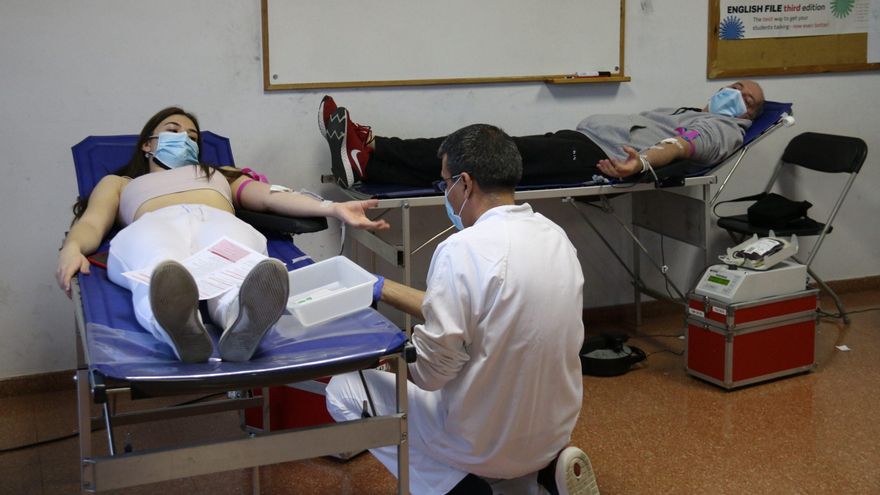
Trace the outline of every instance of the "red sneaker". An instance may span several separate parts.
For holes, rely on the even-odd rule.
[[[318,120],[318,125],[321,135],[327,138],[327,130],[331,118],[338,108],[333,98],[326,94],[322,99],[319,105]],[[369,143],[371,128],[368,126],[360,125],[352,122],[360,140],[365,143]]]
[[[339,107],[330,117],[327,123],[327,131],[326,138],[330,147],[331,155],[331,171],[341,186],[346,188],[366,177],[366,165],[371,151],[366,147],[365,139],[369,136],[369,127],[357,125],[350,120],[348,112],[344,107]]]
[[[327,129],[331,116],[337,111],[337,105],[331,96],[325,95],[322,99],[319,105],[318,120],[318,124],[319,130],[322,136],[327,137]]]

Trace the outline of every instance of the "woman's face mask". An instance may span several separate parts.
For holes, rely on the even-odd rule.
[[[157,140],[156,150],[152,154],[153,159],[167,168],[175,168],[187,165],[197,165],[199,148],[197,143],[189,137],[186,132],[161,132],[156,136]]]
[[[746,113],[747,109],[745,102],[740,91],[732,88],[723,88],[713,95],[709,103],[709,111],[714,113],[731,117],[738,117]]]
[[[448,196],[449,192],[458,184],[461,179],[460,175],[453,185],[447,189],[444,195],[444,201],[447,214],[450,220],[457,230],[463,230],[464,227],[460,215],[466,203],[468,198],[465,198],[459,211],[455,213],[449,201]]]

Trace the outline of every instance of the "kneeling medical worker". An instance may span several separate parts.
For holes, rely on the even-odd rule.
[[[493,481],[518,478],[538,471],[537,481],[549,494],[598,493],[590,461],[580,449],[568,445],[582,405],[582,373],[578,354],[583,341],[582,305],[583,277],[576,251],[561,228],[526,205],[514,204],[514,189],[522,175],[522,160],[512,139],[499,128],[477,123],[450,134],[439,148],[442,180],[435,185],[445,194],[447,213],[459,230],[438,246],[430,265],[426,293],[386,280],[381,300],[425,321],[415,327],[411,340],[419,358],[407,368],[415,386],[408,387],[409,414],[408,418],[411,492],[415,494],[491,494]],[[366,392],[357,373],[335,376],[326,388],[328,409],[336,421],[361,419]],[[395,379],[392,373],[369,369],[364,373],[379,416],[395,411]],[[398,475],[395,445],[370,450],[393,474]]]

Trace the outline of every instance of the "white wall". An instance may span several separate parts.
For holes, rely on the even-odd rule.
[[[319,175],[328,171],[328,148],[316,130],[316,110],[323,91],[265,93],[262,89],[260,4],[257,0],[121,1],[4,0],[0,6],[0,164],[6,179],[0,183],[2,242],[0,252],[0,378],[74,367],[72,305],[55,285],[53,276],[57,250],[71,218],[69,209],[77,193],[69,147],[90,134],[137,133],[146,119],[161,107],[176,103],[197,113],[204,127],[232,137],[237,163],[258,168],[276,181],[333,195],[334,191],[319,182]],[[354,119],[372,125],[379,134],[409,137],[443,134],[474,121],[497,123],[514,135],[573,127],[584,115],[597,112],[631,112],[655,106],[702,106],[708,96],[725,82],[705,79],[707,4],[682,0],[658,2],[629,0],[627,8],[626,67],[632,83],[557,87],[533,84],[333,90],[337,102],[350,108]],[[856,135],[868,141],[870,149],[880,151],[880,114],[876,97],[880,72],[760,78],[769,99],[794,101],[798,126],[777,132],[754,150],[730,188],[731,195],[753,191],[766,177],[764,173],[790,137],[807,130]],[[870,193],[880,182],[877,151],[872,153],[814,267],[829,280],[880,274],[877,194]],[[586,305],[591,307],[626,302],[632,296],[624,274],[594,237],[559,202],[542,202],[536,206],[568,229],[580,252],[588,283]],[[338,229],[299,238],[298,243],[316,258],[330,257],[338,247]],[[425,239],[446,222],[439,210],[416,237]],[[816,180],[801,192],[813,198],[824,185]],[[629,243],[612,235],[622,253],[629,258]],[[686,273],[693,257],[682,249],[681,261]],[[367,56],[381,56],[364,47],[351,47]],[[599,225],[611,231],[611,222],[597,215]],[[627,200],[614,200],[625,215]]]

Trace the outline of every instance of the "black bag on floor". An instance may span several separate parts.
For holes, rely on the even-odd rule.
[[[586,338],[580,353],[583,374],[587,375],[607,377],[621,375],[630,370],[631,366],[646,359],[646,353],[639,348],[624,344],[629,339],[625,334],[609,333],[602,333],[602,335]]]

